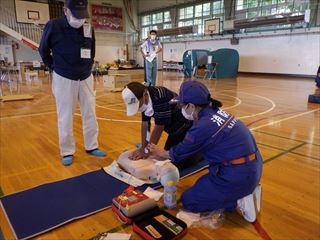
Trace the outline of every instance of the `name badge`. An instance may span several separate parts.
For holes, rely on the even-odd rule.
[[[89,23],[85,23],[83,26],[84,37],[88,38],[92,38],[92,31],[91,24]]]
[[[91,57],[91,49],[89,49],[81,48],[81,58],[86,59],[90,59]]]

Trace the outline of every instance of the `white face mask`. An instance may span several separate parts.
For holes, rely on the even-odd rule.
[[[151,40],[155,40],[156,39],[156,35],[151,35]]]
[[[194,116],[193,115],[194,111],[193,110],[191,114],[188,114],[185,109],[187,108],[185,107],[184,106],[181,110],[183,116],[188,120],[194,121],[192,120],[194,120]]]
[[[68,22],[69,23],[71,27],[78,29],[79,28],[84,24],[86,19],[78,19],[74,17],[69,9],[67,11],[69,12],[66,14]]]
[[[77,19],[72,16],[71,15],[69,22],[70,26],[77,29],[81,27],[85,23],[85,19]]]
[[[142,112],[146,111],[146,110],[148,106],[145,104],[143,104],[138,110],[138,112]]]

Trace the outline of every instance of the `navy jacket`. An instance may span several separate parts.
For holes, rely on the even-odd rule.
[[[92,28],[92,38],[84,37],[83,28],[75,29],[70,26],[65,16],[59,17],[61,18],[51,20],[46,24],[40,44],[39,51],[43,61],[47,66],[58,74],[66,78],[74,80],[83,80],[90,77],[95,55],[95,36]],[[91,50],[91,58],[81,58],[80,52],[82,48]]]
[[[214,164],[232,160],[242,157],[248,156],[258,150],[256,143],[250,131],[241,121],[236,118],[233,118],[232,115],[218,108],[214,109],[212,107],[208,107],[199,112],[199,120],[195,121],[187,133],[183,141],[179,144],[170,149],[170,158],[172,162],[182,162],[189,157],[201,152],[202,152],[204,157],[210,164]],[[219,131],[223,124],[227,124],[226,126]]]

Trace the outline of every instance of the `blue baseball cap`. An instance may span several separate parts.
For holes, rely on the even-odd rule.
[[[88,1],[86,0],[65,0],[65,6],[70,10],[72,14],[75,18],[80,19],[89,18],[89,15],[87,7],[88,5]]]
[[[203,84],[197,81],[193,80],[189,80],[184,82],[181,84],[180,89],[178,97],[176,97],[174,101],[176,101],[182,103],[190,103],[200,105],[209,104],[210,102],[210,93],[207,87]]]

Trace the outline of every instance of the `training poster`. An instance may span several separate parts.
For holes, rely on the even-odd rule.
[[[91,4],[92,14],[92,24],[96,31],[97,30],[113,31],[122,32],[123,30],[123,19],[122,8],[114,7],[110,6],[92,5]]]

